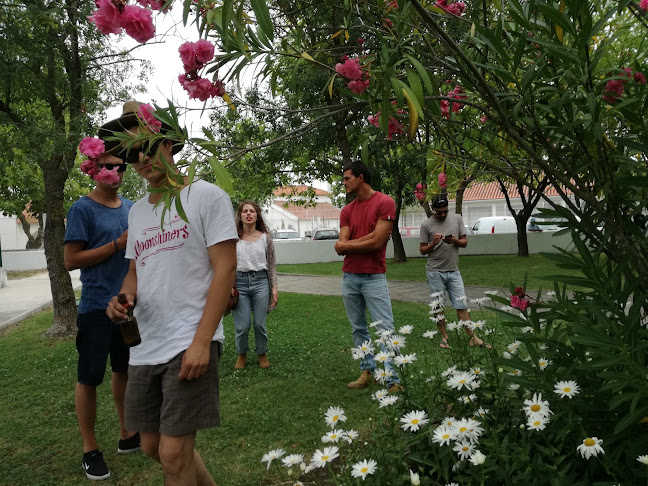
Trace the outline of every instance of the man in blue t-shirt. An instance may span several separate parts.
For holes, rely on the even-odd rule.
[[[82,293],[78,309],[76,346],[79,354],[75,398],[76,414],[83,442],[83,467],[87,477],[94,480],[106,479],[111,475],[96,442],[95,425],[97,407],[96,388],[103,380],[109,354],[112,368],[111,388],[120,423],[119,454],[140,450],[139,434],[126,430],[123,420],[124,398],[127,381],[129,353],[119,330],[106,315],[105,310],[111,297],[118,293],[130,263],[124,258],[127,239],[128,214],[133,202],[118,195],[118,190],[122,183],[126,165],[123,160],[107,152],[92,160],[93,170],[87,173],[96,180],[96,188],[75,203],[68,211],[64,251],[65,266],[68,270],[81,269]],[[102,168],[112,172],[108,178],[102,172]]]

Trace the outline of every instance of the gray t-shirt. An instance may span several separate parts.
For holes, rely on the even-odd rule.
[[[440,221],[433,215],[422,224],[420,234],[420,242],[424,244],[428,244],[432,242],[435,234],[440,233],[444,235],[453,235],[457,240],[466,234],[466,232],[462,217],[455,213],[449,213],[444,221]],[[458,246],[440,241],[434,249],[428,255],[428,259],[426,265],[426,270],[433,271],[453,271],[458,270]]]

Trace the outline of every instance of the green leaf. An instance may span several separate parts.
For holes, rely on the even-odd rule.
[[[406,68],[406,73],[409,85],[416,96],[420,107],[424,104],[423,86],[422,86],[420,78],[414,70],[410,68]]]
[[[212,172],[216,181],[217,185],[230,195],[234,193],[234,190],[231,176],[228,171],[220,161],[220,160],[215,157],[209,157],[208,160],[212,170]]]
[[[398,79],[393,79],[393,82],[400,86],[402,90],[406,92],[415,106],[419,115],[422,120],[424,119],[424,113],[414,94],[408,85]]]
[[[189,221],[182,205],[180,192],[174,197],[175,203],[175,207],[178,214],[184,221],[189,222]]]
[[[411,56],[407,55],[406,56],[410,63],[414,66],[418,72],[421,79],[427,91],[428,95],[433,96],[438,95],[438,89],[435,89],[433,85],[429,75],[427,71],[424,67],[418,60]]]
[[[253,9],[258,23],[262,31],[266,36],[269,40],[273,40],[274,36],[273,29],[273,24],[271,19],[269,10],[265,0],[251,0],[251,5]]]

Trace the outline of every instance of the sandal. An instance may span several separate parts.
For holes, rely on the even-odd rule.
[[[443,349],[449,349],[450,347],[448,343],[446,338],[442,338],[441,343],[440,341],[439,347]]]
[[[476,342],[474,337],[473,337],[469,340],[469,344],[471,347],[475,347],[491,349],[493,347],[489,344],[487,344],[482,341],[479,343]]]

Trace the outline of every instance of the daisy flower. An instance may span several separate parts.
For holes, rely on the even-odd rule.
[[[355,440],[359,437],[359,433],[355,430],[352,429],[348,431],[347,430],[345,440],[349,443],[350,443],[354,440]]]
[[[470,463],[476,466],[484,464],[486,457],[485,455],[478,450],[477,449],[469,459]]]
[[[417,360],[416,353],[411,353],[413,354],[403,355],[399,355],[394,358],[394,364],[399,367],[402,367],[408,364],[410,364]]]
[[[486,324],[486,321],[484,320],[481,320],[477,321],[471,321],[470,325],[468,327],[472,330],[480,330],[484,328]]]
[[[455,428],[445,424],[442,424],[437,427],[434,432],[432,439],[432,441],[437,443],[440,445],[450,445],[450,441],[454,441],[456,438],[456,432]]]
[[[389,329],[385,329],[377,331],[377,333],[382,339],[386,339],[390,337],[390,336],[394,334],[393,330]]]
[[[496,295],[498,294],[498,290],[487,290],[483,293],[487,296],[492,295]]]
[[[379,408],[390,406],[394,404],[398,401],[399,397],[396,395],[388,395],[390,396],[383,397],[378,400],[379,402]]]
[[[466,459],[471,457],[474,451],[475,446],[471,442],[464,440],[465,441],[456,442],[455,446],[453,447],[453,451],[457,452],[461,460]]]
[[[506,359],[510,359],[512,358],[512,354],[507,351],[506,351],[504,352],[503,352],[502,356],[504,356],[502,357]]]
[[[580,388],[575,381],[569,380],[571,381],[560,381],[555,384],[554,389],[554,393],[559,394],[562,398],[566,397],[571,398],[580,392]]]
[[[353,465],[351,472],[352,477],[357,478],[365,479],[367,475],[371,475],[375,472],[377,464],[375,460],[369,459],[370,460],[365,459]]]
[[[508,386],[509,391],[510,390],[513,391],[517,391],[520,387],[520,385],[515,383],[513,383]]]
[[[369,355],[373,355],[374,353],[374,348],[371,342],[372,341],[367,340],[361,345],[353,349],[357,354],[363,358]]]
[[[382,351],[375,355],[374,356],[374,360],[383,364],[388,363],[391,361],[391,357],[388,352]]]
[[[470,299],[470,302],[476,304],[480,305],[485,303],[489,301],[491,299],[488,297],[482,297],[478,298]]]
[[[290,454],[282,459],[282,462],[285,467],[289,468],[303,463],[303,455],[301,454]]]
[[[430,298],[434,299],[438,299],[438,298],[443,296],[444,292],[435,292],[430,294]]]
[[[338,421],[343,422],[347,420],[344,410],[339,407],[335,407],[331,406],[325,414],[325,422],[332,428],[334,428]]]
[[[443,321],[445,318],[446,317],[442,314],[437,314],[435,311],[434,314],[429,317],[429,319],[435,322]],[[433,314],[433,312],[431,310],[429,314]]]
[[[520,331],[523,333],[534,333],[534,331],[533,327],[529,326],[522,327]]]
[[[469,394],[471,395],[462,396],[458,398],[458,401],[462,403],[470,403],[476,401],[477,397],[475,394]]]
[[[544,430],[549,422],[548,418],[538,413],[528,415],[528,419],[526,427],[531,430]]]
[[[509,375],[514,376],[522,376],[522,371],[518,369],[516,369],[511,372],[508,373]]]
[[[549,417],[549,415],[553,412],[549,409],[549,405],[548,401],[543,401],[541,393],[536,393],[538,394],[534,394],[531,400],[525,400],[523,409],[528,415],[532,413],[539,414],[545,417]]]
[[[470,373],[471,373],[476,376],[483,376],[486,372],[481,370],[481,368],[479,367],[475,367],[470,369]]]
[[[476,442],[484,431],[480,426],[480,422],[473,419],[467,418],[469,419],[461,419],[456,422],[453,427],[456,432],[457,440],[463,440],[467,439],[472,442]]]
[[[471,374],[467,372],[460,372],[454,374],[450,376],[446,382],[446,385],[451,388],[458,390],[461,390],[462,388],[471,389],[471,385],[475,379],[475,375]]]
[[[316,450],[311,461],[314,466],[319,468],[324,467],[327,463],[331,462],[339,456],[339,451],[338,447],[334,446],[326,447],[322,451]]]
[[[267,469],[268,471],[273,460],[278,459],[285,455],[285,451],[282,449],[275,449],[267,453],[262,456],[261,462],[267,462]]]
[[[412,325],[405,325],[400,328],[398,332],[402,334],[411,334],[413,330],[414,329]]]
[[[552,362],[549,360],[545,358],[540,358],[538,362],[538,363],[540,370],[543,370],[547,368]]]
[[[380,383],[383,384],[387,382],[393,375],[393,371],[390,369],[380,368],[376,368],[374,371],[374,379]]]
[[[454,365],[444,370],[446,371],[442,372],[441,376],[444,377],[454,374],[457,370],[457,366],[455,365]]]
[[[584,439],[582,444],[577,447],[577,451],[580,452],[583,458],[588,459],[592,456],[596,457],[599,453],[606,454],[601,445],[603,441],[595,437],[594,437]]]
[[[544,294],[548,297],[554,297],[556,294],[556,292],[554,291],[549,291]]]
[[[326,443],[333,442],[337,442],[342,439],[343,439],[345,434],[344,430],[336,429],[326,433],[325,435],[321,437],[322,442]]]
[[[452,482],[445,485],[446,486],[461,486],[458,483]]]
[[[637,457],[637,461],[638,461],[645,465],[648,465],[648,455],[641,455]]]
[[[458,322],[458,328],[465,327],[471,328],[470,327],[473,321],[469,320],[461,320],[461,318]]]
[[[434,338],[435,335],[438,334],[438,331],[429,330],[424,333],[423,333],[422,337],[428,338],[430,339]]]
[[[457,322],[448,322],[446,325],[446,330],[449,331],[454,331],[460,328],[460,327]]]
[[[386,389],[382,389],[377,391],[372,395],[372,397],[373,399],[378,400],[381,398],[388,396],[388,390]]]
[[[405,346],[406,342],[406,341],[405,337],[398,335],[393,335],[389,337],[388,344],[389,347],[394,350],[399,350]]]
[[[456,423],[456,419],[453,417],[447,416],[449,417],[445,417],[442,422],[443,425],[452,426]]]
[[[489,409],[488,409],[481,407],[476,411],[477,415],[483,418],[484,417],[489,413]]]
[[[378,327],[383,324],[383,322],[382,320],[378,320],[369,324],[370,329],[371,328]]]
[[[495,332],[495,329],[487,329],[484,331],[486,335],[487,335],[491,334]]]
[[[419,486],[420,484],[420,478],[419,474],[414,472],[411,469],[409,470],[410,474],[410,481],[413,486]]]
[[[508,350],[511,354],[515,354],[521,344],[521,342],[517,340],[507,346]]]
[[[404,425],[400,426],[405,430],[408,430],[414,432],[418,431],[420,427],[428,423],[429,421],[427,414],[423,411],[417,410],[419,411],[413,411],[406,414],[400,418],[400,422]]]

